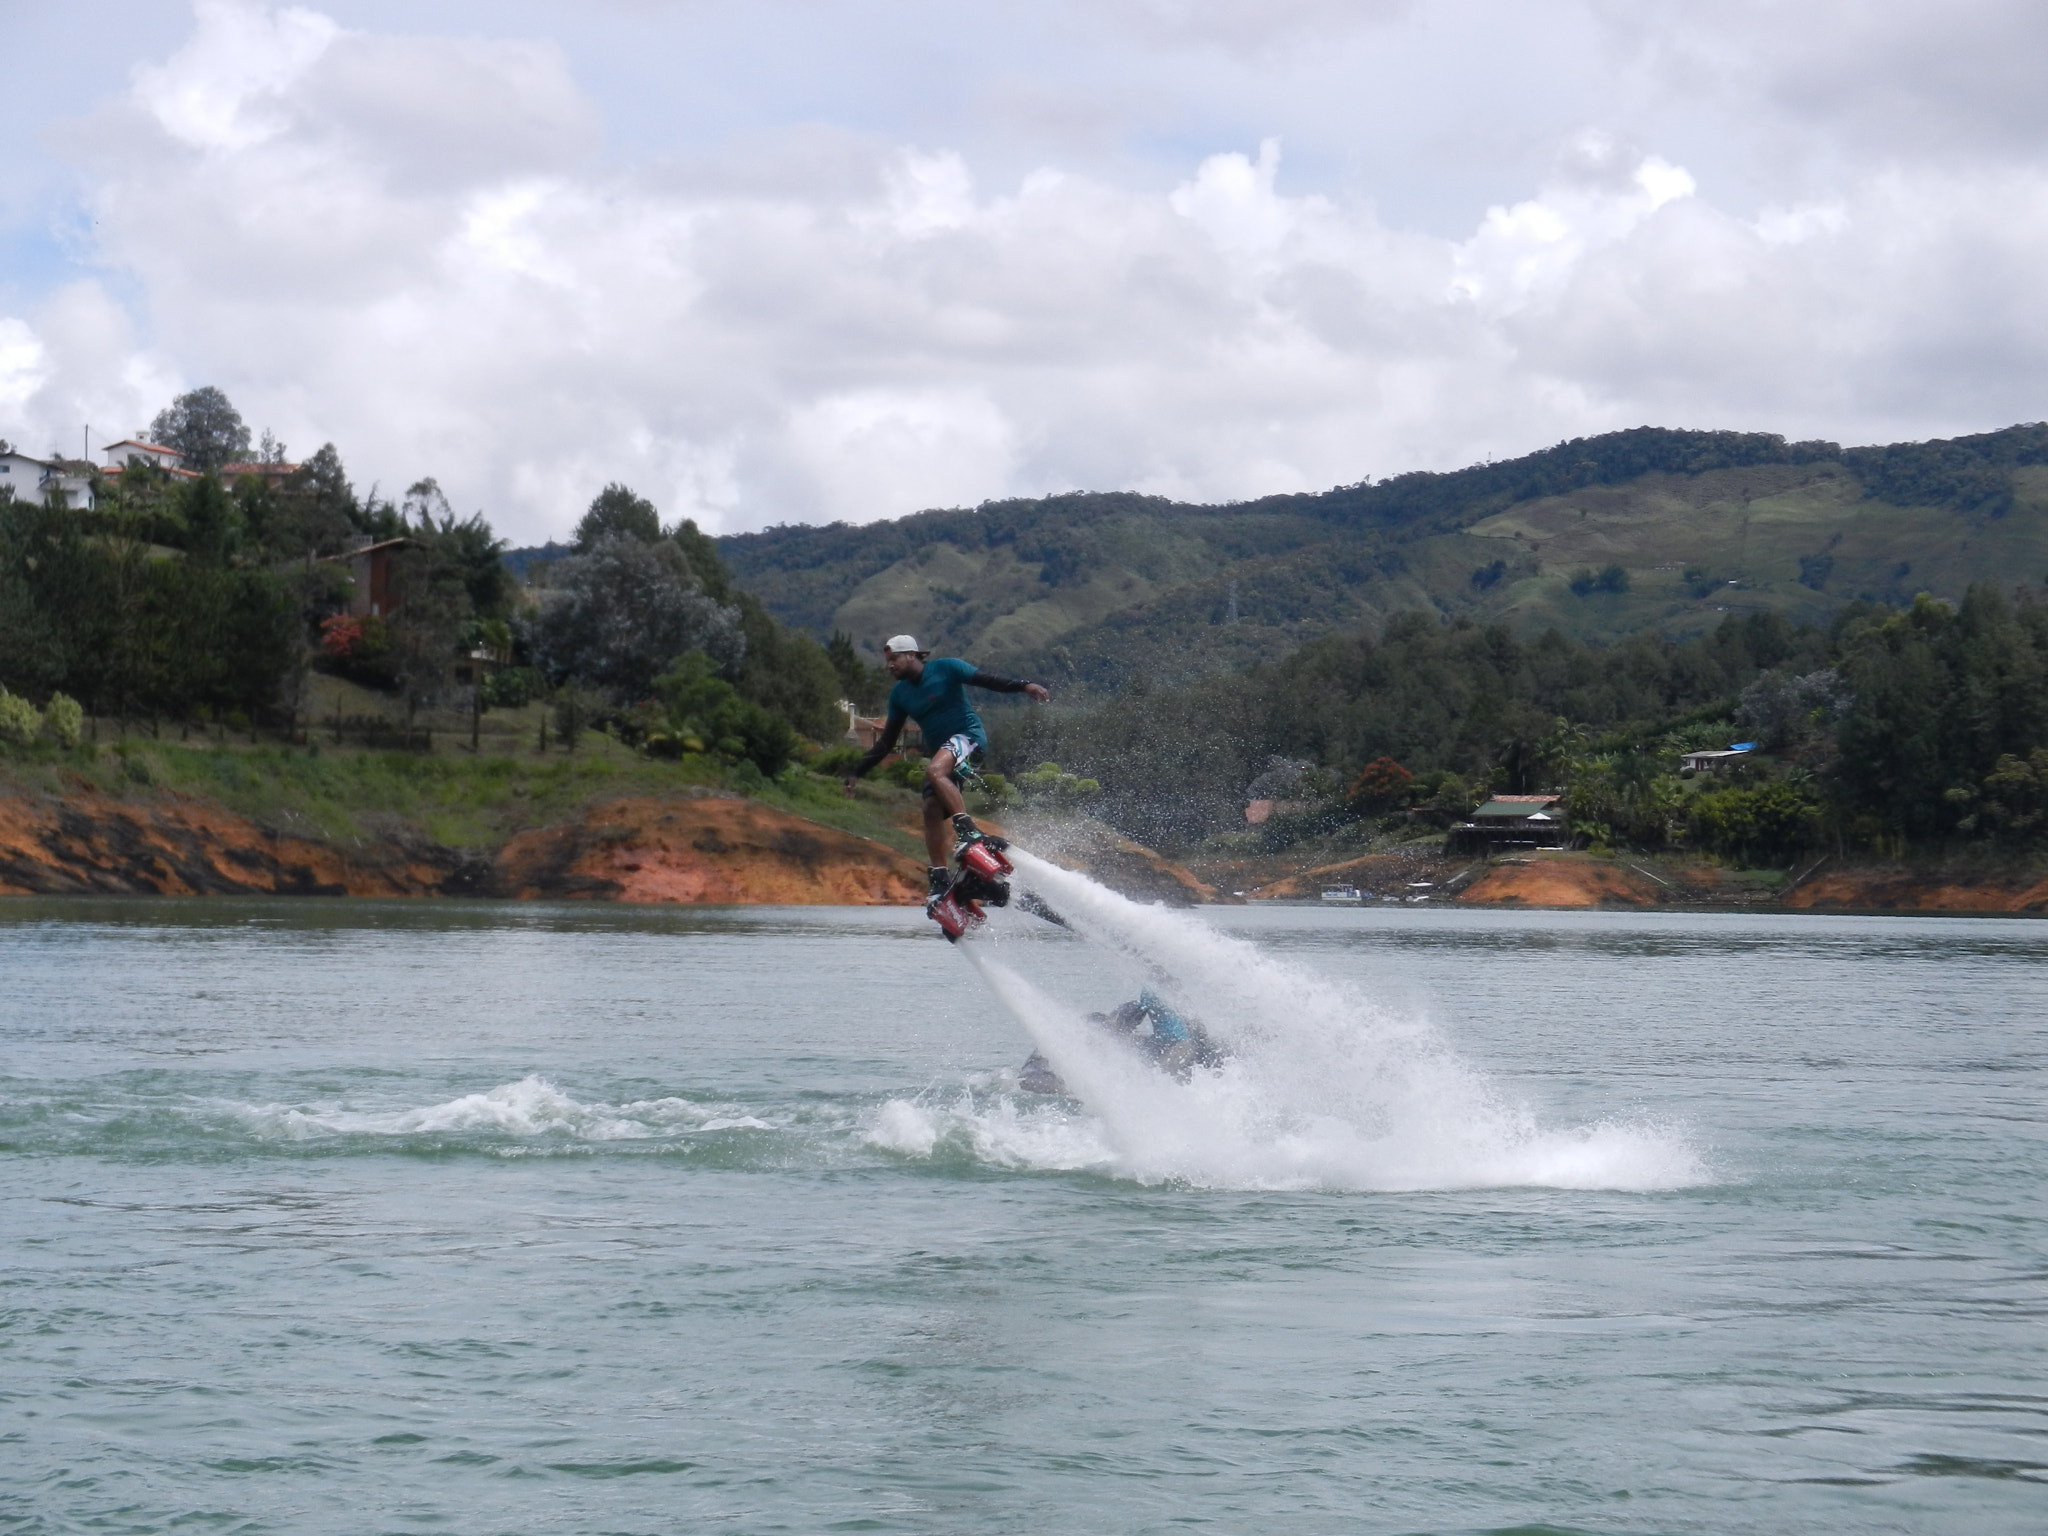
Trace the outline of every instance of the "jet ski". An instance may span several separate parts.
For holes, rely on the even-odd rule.
[[[1201,1027],[1171,1007],[1148,987],[1133,1001],[1122,1004],[1112,1012],[1088,1014],[1089,1021],[1157,1069],[1179,1081],[1186,1081],[1195,1069],[1218,1066],[1228,1055]],[[1020,1068],[1018,1086],[1022,1092],[1058,1096],[1067,1092],[1064,1084],[1043,1054],[1035,1051]]]

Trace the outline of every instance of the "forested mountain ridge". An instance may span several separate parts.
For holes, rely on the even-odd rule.
[[[1113,689],[1135,675],[1167,680],[1282,657],[1314,639],[1419,610],[1604,643],[1644,631],[1680,636],[1705,632],[1729,612],[1777,611],[1794,620],[1821,621],[1850,601],[1908,602],[1918,590],[1958,596],[1973,580],[2037,580],[2048,575],[2048,425],[2030,424],[1960,439],[1853,449],[1768,435],[1641,428],[1577,440],[1510,461],[1213,507],[1122,493],[1081,493],[919,514],[868,526],[784,527],[718,540],[733,576],[783,622],[819,635],[844,629],[870,651],[882,636],[908,628],[930,646],[1095,689]]]

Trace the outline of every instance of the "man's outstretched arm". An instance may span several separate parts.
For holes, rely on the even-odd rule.
[[[892,708],[887,717],[884,729],[872,747],[849,769],[846,780],[849,790],[854,780],[864,776],[895,749],[906,719],[905,715]]]
[[[1049,699],[1049,692],[1043,685],[1033,682],[1013,679],[981,670],[977,670],[965,681],[970,685],[991,691],[1003,693],[1025,693],[1036,701],[1043,702]]]

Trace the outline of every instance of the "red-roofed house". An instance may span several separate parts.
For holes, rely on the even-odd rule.
[[[103,446],[101,450],[103,463],[106,468],[117,471],[124,468],[133,460],[170,471],[185,471],[184,457],[175,449],[138,440],[131,439]]]
[[[222,481],[230,485],[243,477],[255,477],[274,489],[300,467],[296,463],[238,462],[222,465],[218,473]]]

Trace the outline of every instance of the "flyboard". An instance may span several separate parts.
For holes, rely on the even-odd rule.
[[[928,907],[928,915],[939,925],[949,942],[955,942],[986,923],[986,907],[1007,907],[1011,897],[1009,879],[1015,868],[1006,855],[1007,841],[983,834],[962,841],[954,852],[958,870],[946,892]]]
[[[927,913],[939,926],[949,942],[956,943],[987,923],[987,907],[1002,908],[1011,905],[1010,876],[1016,872],[1006,853],[1009,844],[1004,838],[981,834],[961,843],[954,853],[958,870],[946,892],[927,907]],[[1069,931],[1073,925],[1034,892],[1025,891],[1016,895],[1016,908]]]
[[[1135,1002],[1126,1002],[1112,1012],[1088,1014],[1089,1020],[1163,1072],[1185,1082],[1196,1067],[1215,1067],[1227,1054],[1195,1023],[1168,1005],[1156,992],[1146,987]],[[984,834],[963,841],[954,852],[958,869],[949,888],[926,909],[950,942],[956,944],[987,924],[987,908],[1003,908],[1012,904],[1010,878],[1015,872],[1005,839]],[[1064,1095],[1066,1087],[1043,1054],[1035,1051],[1020,1070],[1019,1085],[1026,1093]],[[1016,892],[1016,907],[1071,932],[1072,925],[1033,891]]]

